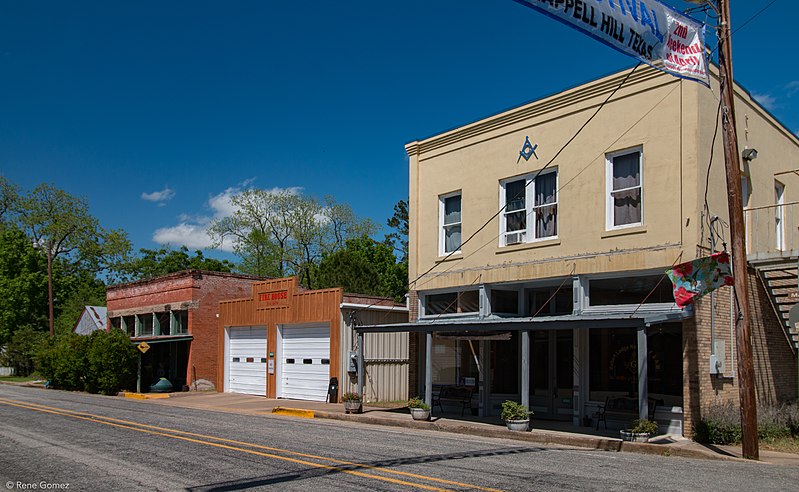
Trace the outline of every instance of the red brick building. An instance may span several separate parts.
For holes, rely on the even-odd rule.
[[[142,357],[142,386],[144,390],[160,377],[167,377],[177,390],[186,385],[211,389],[218,373],[218,360],[219,300],[249,296],[254,283],[263,279],[255,276],[194,270],[188,270],[156,278],[107,287],[107,305],[108,327],[125,330],[134,342],[146,341],[150,347]]]

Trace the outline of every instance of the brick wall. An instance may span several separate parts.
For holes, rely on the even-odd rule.
[[[250,297],[252,290],[252,286],[259,278],[250,276],[220,273],[216,272],[186,271],[157,278],[107,288],[107,305],[109,317],[115,317],[121,314],[188,309],[188,333],[194,338],[190,344],[187,373],[188,384],[197,379],[205,379],[212,382],[216,381],[218,364],[218,334],[221,327],[218,316],[220,300]]]
[[[724,287],[714,294],[714,339],[725,341],[725,377],[710,375],[711,339],[711,301],[709,295],[697,300],[694,306],[695,317],[683,323],[684,397],[684,432],[687,438],[693,435],[693,425],[702,418],[703,411],[715,403],[739,403],[738,388],[738,379],[730,376],[737,373],[737,354],[734,335],[730,335],[730,323],[731,287]],[[797,397],[797,377],[796,354],[791,347],[781,323],[775,313],[767,293],[754,271],[750,270],[748,280],[754,369],[757,398],[759,403],[772,404],[788,401]]]
[[[194,288],[194,299],[199,301],[199,308],[189,311],[189,333],[194,336],[190,349],[188,368],[189,372],[188,379],[191,383],[194,379],[196,373],[196,379],[204,379],[212,382],[216,381],[219,364],[218,357],[219,330],[223,330],[218,317],[220,300],[248,297],[252,290],[253,279],[204,275]]]

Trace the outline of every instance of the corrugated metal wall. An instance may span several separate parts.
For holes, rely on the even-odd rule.
[[[385,401],[401,401],[408,399],[409,337],[407,333],[374,334],[370,333],[364,335],[365,381],[365,398],[366,402]],[[357,391],[357,378],[350,378],[347,372],[348,355],[351,350],[355,350],[350,319],[350,314],[354,309],[344,307],[341,311],[342,340],[341,345],[342,368],[340,380],[340,393]],[[356,309],[357,321],[360,325],[386,324],[407,322],[408,317],[407,311],[390,312],[392,311]]]

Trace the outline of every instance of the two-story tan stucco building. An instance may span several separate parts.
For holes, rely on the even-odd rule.
[[[625,417],[655,416],[665,431],[690,435],[692,424],[713,401],[737,401],[736,358],[731,317],[731,288],[724,288],[686,308],[677,308],[665,269],[724,249],[730,238],[721,133],[714,139],[718,110],[718,79],[713,78],[712,89],[645,67],[618,73],[406,145],[410,163],[410,324],[360,329],[364,333],[403,329],[412,332],[411,393],[425,394],[444,384],[474,386],[473,411],[495,416],[503,399],[528,403],[538,419],[556,419],[586,425],[608,398],[630,403],[618,407],[613,424],[623,426]],[[736,86],[736,106],[742,161],[744,200],[749,228],[750,281],[758,396],[761,401],[776,402],[797,396],[796,345],[778,308],[780,297],[796,291],[797,232],[791,204],[799,198],[799,139],[756,103],[745,90]],[[570,144],[566,144],[616,88],[620,88]],[[528,161],[520,153],[527,138],[534,150]],[[780,281],[793,289],[775,289]]]

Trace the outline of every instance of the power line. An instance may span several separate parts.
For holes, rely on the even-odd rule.
[[[532,179],[525,184],[525,189],[545,170],[552,164],[555,160],[576,138],[581,132],[594,118],[599,112],[626,82],[635,71],[641,64],[642,64],[640,61],[625,77],[622,81],[608,96],[600,105],[597,109],[583,124],[577,131],[558,151],[547,163],[544,167],[539,170]],[[507,201],[504,205],[482,225],[464,241],[460,245],[461,248],[468,243],[507,208]],[[409,283],[408,287],[417,282],[418,280],[432,272],[435,268],[456,253],[456,251],[452,251],[444,257],[441,261],[436,263],[425,272],[417,277]],[[518,198],[521,192],[514,198]]]

